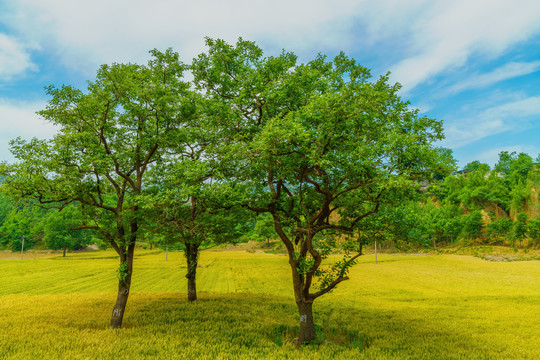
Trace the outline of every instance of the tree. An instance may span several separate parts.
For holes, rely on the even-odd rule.
[[[438,155],[431,143],[442,139],[442,123],[425,117],[421,117],[396,95],[401,86],[389,84],[387,75],[371,82],[369,70],[340,53],[332,62],[321,56],[306,64],[297,64],[294,54],[284,52],[277,57],[264,58],[256,44],[240,39],[234,47],[222,41],[207,39],[209,51],[193,61],[194,82],[211,103],[205,116],[214,118],[223,137],[222,147],[215,152],[228,166],[224,179],[236,183],[236,189],[243,189],[242,205],[258,213],[268,213],[273,217],[275,233],[287,248],[295,298],[300,317],[299,344],[311,343],[315,338],[312,304],[317,298],[331,291],[340,283],[348,279],[347,272],[361,254],[360,248],[332,264],[323,264],[338,237],[353,233],[362,221],[386,206],[395,205],[414,192],[414,180],[428,178],[434,172],[443,172],[434,162]],[[351,235],[348,242],[357,241]]]
[[[473,170],[474,171],[479,172],[483,175],[484,175],[491,170],[489,165],[485,163],[481,163],[480,161],[476,160],[469,163],[465,166],[465,169]]]
[[[258,216],[252,233],[258,241],[266,241],[268,246],[271,238],[275,237],[276,235],[274,228],[274,222],[272,217],[268,213],[264,213]]]
[[[11,151],[19,161],[16,165],[3,165],[2,173],[9,175],[3,182],[13,195],[20,194],[37,199],[42,205],[63,209],[69,204],[77,202],[82,206],[83,217],[79,229],[93,229],[114,248],[120,258],[118,292],[110,323],[113,329],[121,326],[131,286],[134,253],[142,216],[137,200],[146,182],[146,172],[170,147],[183,137],[183,128],[195,115],[195,106],[186,83],[182,81],[184,65],[179,62],[177,54],[168,49],[165,53],[154,50],[148,65],[126,64],[101,65],[94,82],[89,82],[86,93],[67,85],[61,88],[49,87],[46,92],[52,97],[46,109],[38,113],[59,128],[57,135],[50,141],[32,140],[28,142],[18,139],[11,142]]]
[[[504,175],[509,175],[511,171],[511,163],[514,161],[516,152],[509,153],[508,151],[502,151],[499,155],[499,160],[495,165],[494,169],[498,172],[502,173]]]
[[[141,198],[145,208],[150,215],[148,219],[151,223],[150,230],[166,238],[167,244],[178,244],[183,249],[187,264],[187,297],[190,302],[197,300],[196,281],[196,275],[201,246],[233,242],[246,231],[245,225],[247,218],[246,210],[233,208],[230,198],[230,189],[225,185],[212,181],[212,170],[201,156],[204,152],[200,142],[196,145],[196,136],[190,136],[191,152],[186,151],[182,158],[164,166],[155,168],[153,185],[147,189],[145,196]]]
[[[527,223],[528,217],[527,219],[527,214],[523,212],[519,212],[516,216],[516,221],[514,229],[514,234],[515,238],[521,241],[527,234],[528,227]]]
[[[379,213],[384,213],[385,217],[383,223],[389,224],[387,233],[389,237],[394,239],[398,248],[404,245],[414,244],[425,245],[429,245],[429,237],[431,234],[431,228],[432,224],[429,220],[429,209],[427,212],[425,203],[420,206],[419,199],[414,199],[395,207],[388,207]],[[368,221],[373,221],[371,217]]]
[[[22,246],[22,236],[25,240],[24,248],[28,249],[39,243],[43,236],[43,232],[39,225],[40,221],[47,215],[47,210],[34,206],[30,203],[20,203],[14,208],[6,215],[2,224],[0,227],[0,244],[8,247],[13,251],[20,251]]]
[[[480,210],[476,210],[465,216],[463,225],[462,234],[470,237],[471,238],[477,238],[482,236],[482,231],[484,228],[484,223],[482,213]]]
[[[92,238],[89,230],[71,230],[71,229],[80,227],[82,216],[80,209],[73,205],[65,207],[62,211],[55,211],[51,212],[43,219],[39,225],[43,232],[44,236],[43,240],[47,248],[55,250],[63,249],[63,256],[66,257],[66,250],[77,250],[82,248],[91,243]]]
[[[529,220],[528,229],[528,235],[531,239],[533,248],[536,248],[540,243],[540,218],[533,218]]]
[[[512,219],[508,218],[501,218],[491,222],[491,223],[487,224],[486,229],[491,236],[495,237],[495,239],[506,238],[511,232],[514,226]]]
[[[13,209],[14,207],[9,198],[4,195],[4,194],[0,192],[0,226],[1,226],[8,215]]]
[[[445,173],[449,170],[455,171],[457,168],[458,161],[454,158],[452,150],[447,148],[439,147],[437,149],[437,162],[446,164],[444,171],[446,172],[436,172],[432,174],[433,181],[434,180],[442,181],[449,173]]]
[[[523,153],[516,154],[516,152],[509,153],[508,151],[502,151],[499,155],[499,161],[495,166],[495,170],[500,172],[507,176],[511,176],[514,172],[523,178],[527,176],[527,174],[533,167],[533,161],[532,157],[527,154]]]

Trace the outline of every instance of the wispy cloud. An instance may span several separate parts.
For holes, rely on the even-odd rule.
[[[463,81],[452,86],[447,89],[446,93],[457,93],[466,90],[486,87],[495,83],[509,79],[533,73],[540,70],[540,61],[535,61],[533,62],[511,62],[491,72],[483,74],[476,74],[468,77],[467,80]]]
[[[412,55],[398,62],[392,67],[393,79],[404,84],[406,90],[410,90],[420,84],[429,80],[441,72],[464,65],[471,56],[481,54],[490,57],[497,56],[513,45],[528,38],[540,31],[540,2],[533,0],[495,0],[491,1],[473,0],[457,0],[453,1],[435,1],[430,3],[427,10],[422,13],[420,17],[413,20],[415,23],[411,35],[413,39],[411,47]]]
[[[3,17],[3,22],[13,31],[27,38],[34,39],[57,55],[67,66],[95,70],[97,64],[114,62],[145,61],[151,48],[175,47],[185,61],[190,61],[192,57],[204,50],[204,36],[223,38],[233,42],[240,36],[250,40],[263,40],[268,46],[278,46],[278,51],[285,47],[300,52],[307,49],[311,52],[339,49],[353,41],[353,36],[347,30],[351,25],[350,19],[359,12],[359,7],[364,1],[352,0],[340,1],[339,6],[323,0],[303,0],[299,1],[277,0],[272,2],[236,0],[229,1],[211,0],[184,2],[173,0],[115,0],[74,1],[68,0],[5,0],[8,14]]]
[[[0,149],[7,149],[9,141],[19,136],[23,138],[28,139],[35,137],[42,138],[51,138],[57,132],[57,128],[38,116],[35,112],[45,108],[45,102],[16,102],[0,99]],[[7,160],[14,160],[6,151],[0,151],[0,161]]]
[[[460,118],[460,120],[452,121],[445,126],[446,130],[446,138],[443,143],[443,147],[458,148],[472,143],[489,136],[502,133],[508,131],[523,130],[530,126],[533,119],[537,120],[540,115],[540,96],[537,96],[513,101],[489,108]]]
[[[187,62],[204,48],[203,41],[204,36],[218,37],[233,41],[240,36],[261,42],[263,46],[278,50],[284,48],[298,52],[364,51],[366,47],[391,39],[393,44],[399,38],[401,60],[385,59],[392,64],[393,79],[404,84],[406,91],[450,68],[464,64],[473,53],[499,54],[512,45],[540,31],[540,3],[536,0],[408,0],[383,0],[375,2],[366,0],[343,0],[336,5],[324,0],[276,0],[272,2],[252,0],[206,0],[187,2],[172,0],[115,0],[74,1],[66,0],[4,0],[4,14],[0,16],[0,21],[23,38],[35,40],[45,48],[53,50],[65,65],[92,73],[99,64],[112,62],[145,61],[149,49],[173,46]]]
[[[0,33],[0,80],[6,81],[29,70],[36,70],[37,68],[35,64],[30,60],[30,56],[26,48],[22,43],[11,37],[4,34]]]

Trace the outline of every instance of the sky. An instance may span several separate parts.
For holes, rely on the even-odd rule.
[[[0,0],[0,161],[15,161],[9,151],[9,140],[19,136],[26,139],[52,137],[57,130],[34,113],[44,108],[49,100],[43,87],[69,85],[85,89],[86,81],[95,79],[96,70],[102,64],[134,62],[145,63],[150,59],[148,51],[155,48],[162,50],[172,47],[186,63],[205,50],[204,37],[221,38],[233,44],[238,37],[257,42],[267,56],[279,54],[283,49],[296,53],[302,62],[311,60],[319,53],[332,57],[343,51],[371,70],[375,78],[390,71],[390,80],[402,84],[401,96],[424,115],[444,122],[446,139],[436,145],[451,148],[461,167],[474,159],[494,166],[501,151],[524,152],[536,158],[540,152],[540,0],[334,0],[275,0],[271,1],[215,0],[184,1],[180,0]]]

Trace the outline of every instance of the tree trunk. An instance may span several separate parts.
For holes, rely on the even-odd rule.
[[[188,301],[191,302],[196,301],[197,299],[196,283],[196,279],[195,272],[193,272],[193,274],[188,273],[186,276],[188,280]]]
[[[196,281],[196,272],[198,264],[199,247],[198,244],[186,243],[185,250],[185,254],[187,262],[187,272],[186,277],[188,281],[188,290],[187,294],[189,303],[197,300]]]
[[[316,335],[314,323],[313,319],[312,306],[313,302],[297,301],[297,306],[299,311],[300,319],[299,335],[298,340],[298,345],[302,345],[311,343],[316,339]]]
[[[110,325],[111,328],[120,328],[122,325],[125,310],[130,290],[131,276],[129,272],[123,282],[122,280],[119,281],[117,299],[115,305],[113,309]]]
[[[66,257],[66,248],[64,248],[63,251],[63,257]]]
[[[110,324],[110,328],[121,328],[126,306],[130,291],[131,282],[133,270],[133,260],[134,246],[133,244],[128,247],[126,254],[121,257],[120,270],[120,275],[117,298],[112,314]]]

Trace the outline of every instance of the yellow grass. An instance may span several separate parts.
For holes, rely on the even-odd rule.
[[[139,251],[135,263],[132,294],[129,300],[123,330],[109,330],[107,326],[115,296],[117,259],[113,252],[70,254],[65,259],[57,255],[42,257],[36,255],[27,260],[0,260],[0,359],[209,359],[214,358],[233,359],[276,358],[315,359],[540,359],[538,339],[540,332],[540,262],[534,261],[492,262],[469,256],[451,255],[379,255],[379,264],[374,264],[374,255],[367,255],[351,270],[351,280],[316,301],[314,307],[316,323],[322,327],[323,344],[297,350],[286,341],[294,337],[298,324],[287,260],[284,256],[238,251],[203,251],[198,272],[199,303],[186,303],[185,265],[182,253],[169,253],[169,261],[165,262],[165,253],[153,251]]]

